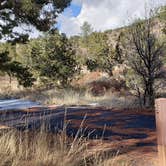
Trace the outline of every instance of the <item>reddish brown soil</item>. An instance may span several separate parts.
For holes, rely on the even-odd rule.
[[[72,136],[76,134],[79,129],[80,131],[80,135],[88,136],[90,140],[89,153],[98,150],[104,151],[108,153],[119,154],[115,157],[118,159],[125,160],[126,157],[131,159],[130,160],[134,162],[133,166],[141,165],[150,166],[154,165],[155,162],[157,162],[157,151],[155,119],[154,111],[146,110],[121,110],[109,109],[98,107],[99,108],[87,107],[70,107],[66,109],[64,108],[55,108],[57,107],[45,108],[37,107],[32,109],[21,111],[10,111],[0,115],[0,125],[3,126],[14,127],[20,130],[24,130],[25,128],[34,129],[40,128],[43,123],[47,124],[49,131],[54,133],[63,128],[63,124],[67,122],[67,127],[66,131],[69,136]],[[134,163],[137,159],[139,162]],[[152,162],[151,164],[148,162]]]

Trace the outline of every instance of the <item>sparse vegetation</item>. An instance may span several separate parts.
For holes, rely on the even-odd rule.
[[[82,138],[74,138],[76,139],[72,141],[67,140],[67,138],[64,133],[60,133],[56,135],[48,134],[44,132],[33,133],[29,132],[24,132],[22,133],[18,131],[16,131],[10,130],[12,131],[5,132],[1,132],[0,135],[0,159],[1,157],[0,164],[2,166],[13,166],[26,165],[24,166],[32,165],[36,166],[40,165],[47,166],[68,166],[66,165],[72,166],[81,165],[81,163],[86,163],[86,159],[84,162],[84,158],[86,158],[87,142]]]
[[[2,166],[18,166],[23,165],[28,166],[30,165],[37,166],[41,165],[46,166],[116,166],[132,166],[137,162],[138,162],[135,156],[129,160],[127,156],[125,156],[118,160],[118,148],[116,152],[110,152],[105,149],[101,150],[100,148],[96,150],[96,143],[102,146],[102,140],[99,140],[96,142],[92,140],[88,140],[87,138],[81,137],[68,138],[65,134],[65,130],[55,135],[45,132],[42,130],[39,132],[21,132],[11,129],[6,129],[9,131],[1,130],[0,135],[0,159],[1,157],[0,164]],[[144,160],[142,157],[142,164]]]
[[[139,96],[143,95],[143,100],[143,105],[146,106],[150,107],[154,105],[155,94],[157,90],[155,86],[156,80],[160,80],[165,79],[165,73],[162,69],[163,65],[163,59],[161,59],[165,56],[165,52],[166,48],[165,42],[160,43],[160,41],[157,41],[157,37],[153,34],[152,18],[145,20],[145,22],[143,23],[139,22],[131,28],[131,52],[128,53],[131,55],[128,60],[131,67],[134,72],[135,77],[136,77],[141,80],[137,84],[136,80],[135,82]],[[143,94],[142,93],[141,87],[143,90]]]
[[[56,110],[57,106],[63,105],[64,110],[68,106],[83,106],[85,105],[93,111],[93,107],[102,108],[109,111],[116,111],[127,110],[129,114],[132,110],[143,111],[148,107],[146,114],[151,115],[155,98],[159,96],[165,96],[166,92],[166,45],[165,41],[166,35],[166,17],[165,6],[161,7],[155,14],[142,20],[138,20],[129,26],[103,32],[95,32],[87,21],[80,27],[81,31],[80,35],[68,38],[65,34],[61,34],[55,26],[57,16],[70,4],[71,0],[44,0],[40,1],[24,0],[20,1],[2,0],[0,4],[0,99],[14,98],[25,99],[40,102],[40,103]],[[64,129],[55,133],[48,132],[47,130],[33,131],[26,130],[22,131],[15,129],[0,127],[0,166],[63,166],[135,166],[136,161],[132,158],[122,159],[120,155],[114,156],[118,151],[110,154],[110,148],[104,149],[102,139],[96,140],[83,137],[79,132],[74,136],[68,136],[65,130],[66,124],[64,124]],[[31,39],[28,33],[17,33],[12,29],[21,25],[29,26],[36,28],[36,32],[40,33],[39,37],[35,39]],[[128,133],[123,134],[120,130],[120,134],[115,136],[115,139],[122,141],[123,137],[128,136]],[[117,128],[111,129],[112,123],[109,129],[104,123],[104,128],[116,133]],[[147,134],[139,135],[142,140]],[[131,118],[128,116],[125,120],[130,122]],[[92,116],[97,116],[98,111]],[[150,128],[150,134],[154,131]],[[101,126],[97,126],[100,131]],[[97,145],[102,146],[97,149]],[[109,139],[104,143],[111,141]],[[91,125],[95,126],[92,121]],[[138,132],[140,134],[141,127]],[[127,128],[130,134],[130,130],[125,126]]]

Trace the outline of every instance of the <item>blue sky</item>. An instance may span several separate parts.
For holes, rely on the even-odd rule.
[[[92,26],[94,30],[99,31],[103,31],[109,29],[114,29],[128,24],[132,21],[137,18],[144,18],[145,16],[145,12],[147,9],[154,8],[158,7],[162,5],[166,5],[166,0],[72,0],[72,2],[70,6],[61,14],[59,16],[57,20],[58,23],[57,26],[62,33],[66,33],[68,35],[66,36],[71,36],[80,34],[80,27],[85,21],[89,22]]]
[[[72,0],[71,5],[67,8],[64,11],[64,12],[59,15],[57,19],[57,25],[56,25],[61,33],[65,33],[68,37],[76,35],[80,35],[81,31],[80,28],[86,20],[92,26],[93,30],[98,31],[104,31],[109,29],[113,29],[124,26],[129,24],[133,21],[138,18],[144,18],[146,13],[147,9],[155,8],[164,5],[166,5],[166,0]],[[31,26],[26,28],[32,31],[30,35],[32,38],[40,35],[40,33],[34,29],[35,28]],[[20,27],[16,27],[14,31],[19,31],[25,29],[25,27],[25,25],[23,25],[24,28]]]
[[[70,7],[69,7],[66,9],[65,9],[64,13],[68,13],[68,10],[71,10],[72,12],[72,16],[76,17],[80,14],[82,6],[80,3],[80,5],[72,3],[71,3]]]
[[[77,17],[80,13],[82,8],[82,4],[80,2],[80,4],[72,2],[70,6],[64,10],[63,15],[67,17]],[[57,25],[57,26],[60,31],[61,27],[61,21],[59,21]]]

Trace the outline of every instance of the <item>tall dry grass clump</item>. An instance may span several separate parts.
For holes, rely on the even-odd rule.
[[[68,89],[62,90],[58,92],[52,89],[53,90],[46,91],[42,93],[42,95],[36,95],[31,98],[31,96],[27,97],[27,99],[40,101],[42,103],[46,105],[53,105],[51,104],[60,105],[69,105],[67,106],[74,105],[95,105],[107,107],[112,108],[128,108],[139,107],[139,104],[135,98],[131,96],[120,96],[119,94],[113,93],[110,91],[108,91],[105,95],[101,96],[94,96],[90,93],[86,91],[82,93],[82,92],[77,91],[70,89]]]
[[[25,132],[17,131],[12,129],[8,131],[0,131],[0,166],[131,166],[125,162],[121,163],[113,160],[112,156],[108,155],[104,152],[98,151],[92,154],[89,150],[89,144],[90,144],[88,140],[82,137],[77,136],[73,138],[68,138],[63,131],[57,134],[52,134],[44,132],[29,132],[23,131]]]
[[[23,166],[21,165],[28,166],[32,165],[35,166],[74,166],[79,165],[81,161],[83,153],[86,151],[86,147],[87,145],[86,141],[81,138],[76,139],[78,140],[72,141],[69,139],[62,133],[55,135],[50,134],[42,132],[35,133],[29,132],[23,132],[13,131],[14,130],[6,132],[1,133],[0,140],[0,166]]]

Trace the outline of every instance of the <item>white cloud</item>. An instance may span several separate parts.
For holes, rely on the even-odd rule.
[[[61,24],[61,32],[65,33],[69,36],[75,35],[80,33],[80,27],[83,23],[84,21],[88,21],[96,31],[103,31],[107,29],[111,29],[119,27],[129,23],[129,19],[135,18],[142,17],[145,15],[145,10],[146,6],[155,7],[165,4],[166,4],[166,0],[73,0],[73,3],[82,5],[82,9],[80,13],[77,17],[73,17],[70,13],[64,16],[65,15],[60,15],[58,19],[58,20]]]
[[[69,17],[61,15],[58,19],[58,23],[59,21],[61,25],[60,30],[62,33],[66,33],[68,37],[69,36],[75,35],[80,33],[80,25],[81,25],[79,21],[79,20],[74,17]]]
[[[31,37],[29,38],[36,38],[40,36],[41,34],[42,36],[42,32],[38,31],[33,25],[22,24],[18,26],[13,29],[13,32],[16,32],[20,34],[27,34]]]

